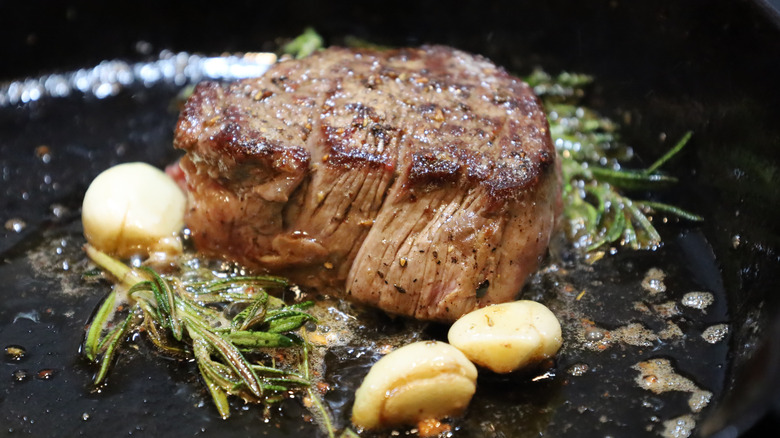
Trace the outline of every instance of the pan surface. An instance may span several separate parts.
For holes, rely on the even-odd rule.
[[[537,65],[553,73],[563,70],[583,72],[597,77],[587,104],[623,122],[624,140],[638,147],[639,167],[654,160],[688,129],[695,132],[691,147],[667,169],[682,180],[675,190],[652,195],[700,213],[707,220],[700,227],[674,223],[660,228],[667,245],[655,252],[621,251],[591,267],[582,264],[561,248],[553,266],[534,276],[524,295],[548,303],[565,323],[566,346],[549,374],[504,377],[484,375],[466,418],[453,423],[455,432],[467,436],[654,436],[697,423],[701,432],[744,431],[776,401],[776,346],[759,347],[777,313],[778,257],[778,151],[780,147],[780,34],[749,3],[713,2],[705,15],[694,2],[612,2],[575,5],[557,1],[546,5],[463,4],[443,10],[437,2],[335,6],[303,1],[295,5],[249,6],[241,12],[194,4],[187,9],[111,10],[75,3],[35,13],[36,20],[8,20],[32,14],[37,3],[1,13],[5,45],[0,50],[0,80],[46,79],[49,72],[89,71],[103,60],[121,58],[153,66],[161,49],[208,53],[263,50],[274,47],[275,38],[292,36],[311,24],[335,44],[349,33],[388,45],[443,43],[486,55],[510,70],[524,75]],[[186,436],[241,436],[258,432],[273,436],[306,436],[318,433],[315,425],[300,420],[305,412],[296,401],[286,402],[280,411],[236,405],[230,421],[219,420],[190,363],[159,359],[143,344],[120,360],[108,386],[98,393],[90,390],[91,369],[77,354],[85,322],[109,286],[85,282],[79,207],[88,182],[107,166],[127,161],[145,161],[162,167],[177,157],[170,145],[177,113],[171,103],[191,76],[161,76],[124,82],[114,90],[74,89],[67,97],[30,96],[6,88],[0,99],[0,159],[2,166],[0,262],[0,346],[22,346],[26,352],[20,360],[5,356],[0,384],[0,435],[58,436],[140,434]],[[370,341],[331,351],[326,359],[328,379],[338,383],[326,398],[340,425],[347,425],[352,392],[377,356]],[[359,332],[367,339],[416,326],[374,314]],[[682,304],[685,293],[697,291],[711,292],[715,302],[702,310]],[[649,390],[654,378],[670,377],[664,361],[670,364],[678,390],[658,393]],[[710,343],[702,334],[725,323],[726,335]],[[419,336],[441,339],[444,328],[430,325]]]

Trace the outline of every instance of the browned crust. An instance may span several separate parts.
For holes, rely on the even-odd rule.
[[[417,49],[408,48],[382,52],[333,48],[303,60],[279,63],[261,78],[223,86],[213,83],[201,84],[187,103],[178,124],[175,147],[204,153],[198,133],[209,130],[207,123],[220,124],[220,130],[211,133],[208,156],[219,156],[218,161],[269,163],[267,170],[294,172],[307,165],[308,153],[304,144],[308,135],[304,127],[291,125],[286,128],[300,131],[300,144],[268,138],[247,127],[246,118],[263,110],[276,94],[307,93],[314,79],[326,84],[316,87],[322,95],[312,97],[315,102],[303,110],[311,120],[329,116],[335,106],[342,104],[349,122],[321,126],[327,164],[333,166],[381,165],[396,168],[400,150],[385,146],[384,152],[364,145],[408,140],[412,164],[405,182],[408,189],[424,189],[443,184],[485,185],[494,201],[509,200],[535,184],[539,177],[550,169],[555,160],[555,153],[541,104],[526,84],[480,57],[469,55],[445,47],[436,46]],[[400,109],[394,114],[387,114],[370,103],[382,94],[379,103]],[[325,63],[327,68],[316,70],[321,58],[332,57],[335,51],[339,55],[337,62]],[[339,96],[339,90],[359,90],[360,96]],[[379,63],[378,67],[366,70],[366,58]],[[458,67],[463,62],[475,65],[473,71]],[[421,96],[418,102],[406,97],[413,92]],[[464,144],[463,137],[468,141],[482,141],[482,145]],[[403,125],[410,122],[416,131],[410,132]],[[445,138],[446,142],[431,142],[431,138]],[[364,142],[356,144],[350,141],[357,137]],[[215,114],[202,110],[210,106]],[[353,76],[338,73],[355,72]],[[350,97],[363,100],[355,102]]]

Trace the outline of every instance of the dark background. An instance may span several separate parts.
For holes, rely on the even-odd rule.
[[[61,1],[0,2],[0,82],[90,66],[107,59],[152,60],[162,49],[213,54],[238,51],[259,51],[275,47],[275,39],[294,36],[311,24],[332,43],[349,34],[388,44],[444,43],[485,55],[523,75],[538,65],[551,72],[566,70],[594,74],[598,88],[590,104],[613,116],[630,113],[633,121],[624,127],[627,142],[644,144],[643,156],[658,157],[669,144],[642,140],[663,132],[672,140],[692,128],[695,148],[669,169],[683,178],[684,187],[664,200],[697,199],[695,210],[708,219],[702,228],[718,260],[732,310],[733,399],[725,401],[709,427],[717,429],[730,422],[739,431],[747,428],[768,409],[769,413],[747,436],[764,436],[778,428],[778,360],[778,341],[761,348],[763,338],[777,339],[780,330],[771,324],[777,313],[780,268],[778,226],[780,215],[780,172],[777,167],[780,150],[780,38],[776,13],[752,1],[649,1],[447,2],[426,0],[414,2],[192,2],[180,3],[140,1],[91,2]],[[733,246],[733,236],[740,235],[740,246]]]

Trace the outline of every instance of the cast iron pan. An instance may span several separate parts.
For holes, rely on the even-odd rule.
[[[521,75],[538,65],[553,73],[565,70],[588,73],[597,77],[586,104],[623,121],[623,139],[637,147],[637,167],[652,161],[689,129],[695,132],[691,147],[667,169],[682,180],[674,190],[651,195],[699,213],[707,219],[700,225],[671,223],[660,228],[667,245],[657,252],[620,252],[591,270],[571,265],[576,274],[567,281],[589,292],[580,302],[563,292],[558,277],[539,273],[524,291],[527,297],[544,300],[569,321],[566,346],[551,372],[532,382],[520,377],[483,376],[467,417],[453,424],[456,436],[659,436],[667,421],[689,412],[687,392],[653,394],[637,386],[635,363],[657,357],[670,360],[676,371],[713,395],[710,404],[694,417],[702,436],[757,436],[777,425],[780,360],[777,289],[780,277],[778,249],[780,114],[780,33],[766,10],[745,2],[615,1],[555,2],[522,5],[493,2],[362,2],[345,6],[316,2],[234,5],[192,2],[186,5],[106,4],[32,2],[19,6],[0,5],[0,81],[15,81],[96,66],[102,61],[155,62],[162,50],[215,54],[273,49],[277,38],[293,36],[312,25],[334,44],[348,34],[391,45],[442,43],[485,55]],[[89,391],[92,370],[78,355],[84,323],[109,286],[85,283],[79,208],[87,183],[103,169],[120,162],[142,160],[162,167],[177,157],[170,146],[176,113],[172,103],[188,77],[131,82],[109,92],[72,92],[66,97],[8,95],[0,104],[0,223],[0,346],[20,345],[27,351],[21,360],[4,359],[0,376],[0,435],[65,436],[167,435],[176,436],[312,436],[317,427],[299,420],[304,411],[292,400],[264,421],[262,408],[236,405],[230,421],[221,421],[200,386],[192,364],[158,358],[143,344],[120,360],[108,386],[100,392]],[[578,347],[575,318],[585,315],[609,330],[635,322],[657,331],[672,320],[686,336],[642,345],[616,345],[602,353]],[[684,308],[668,320],[636,313],[631,306],[642,298],[641,280],[652,266],[666,271],[667,300],[678,302],[685,291],[708,290],[716,301],[706,312]],[[347,423],[352,390],[377,354],[363,347],[333,351],[328,358],[328,377],[339,384],[326,398],[341,426]],[[406,325],[377,314],[363,329],[367,337]],[[729,336],[713,345],[699,336],[709,326],[728,323]],[[423,337],[442,337],[443,329],[432,325],[423,332]],[[561,265],[569,263],[564,250]]]

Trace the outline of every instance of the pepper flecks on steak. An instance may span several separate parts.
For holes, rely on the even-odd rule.
[[[541,104],[526,84],[485,59],[443,46],[379,51],[330,48],[304,59],[279,62],[261,77],[228,84],[208,82],[198,85],[182,112],[175,135],[175,146],[187,151],[180,164],[187,177],[190,205],[186,220],[198,249],[205,254],[227,257],[249,267],[283,274],[300,284],[381,308],[390,313],[448,322],[477,307],[513,300],[546,251],[560,199],[556,157]]]

